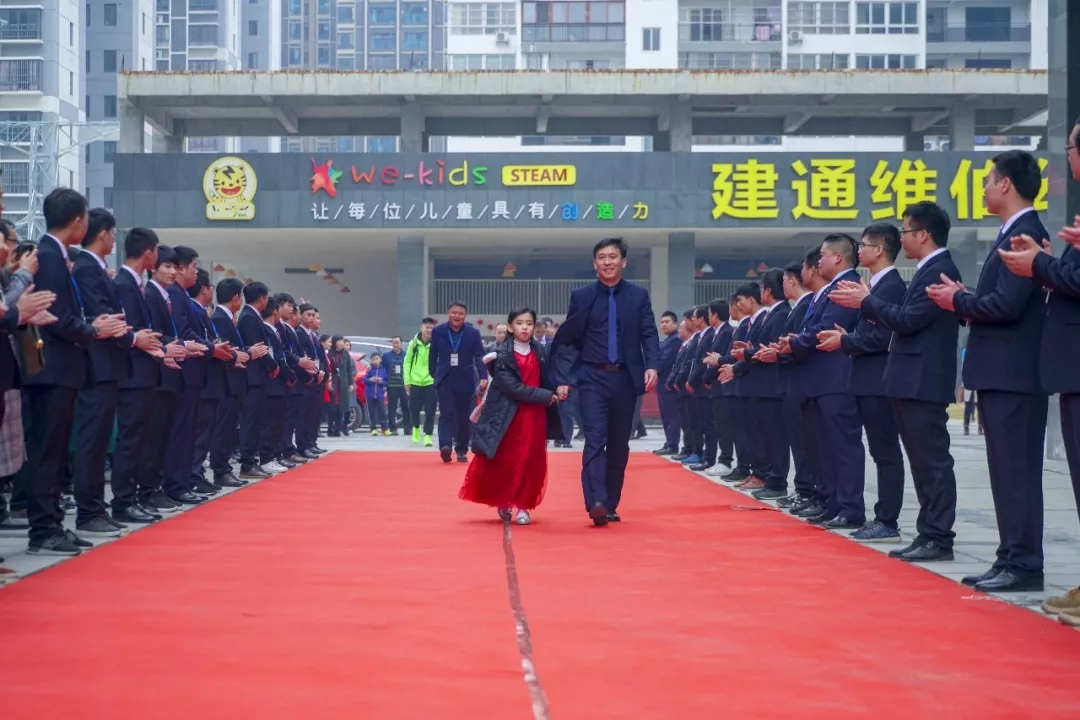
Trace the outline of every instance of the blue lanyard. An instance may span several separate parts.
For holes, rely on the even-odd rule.
[[[461,343],[463,335],[464,328],[458,332],[456,342],[455,341],[454,334],[448,327],[448,336],[451,347],[452,353],[457,353]]]
[[[200,305],[192,298],[189,301],[198,314],[200,311],[204,316],[206,312],[205,309]],[[203,330],[202,334],[204,339],[209,340],[209,334],[204,322],[199,322]]]
[[[79,289],[74,277],[69,275],[69,279],[72,287],[75,298],[79,306],[82,315],[85,319],[85,306]]]

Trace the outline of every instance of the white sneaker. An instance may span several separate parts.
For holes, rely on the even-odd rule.
[[[278,474],[286,472],[288,468],[286,468],[275,461],[270,462],[262,466],[265,471],[272,474]]]
[[[728,466],[721,463],[716,463],[705,471],[705,474],[713,477],[717,477],[725,475],[731,472],[731,468]]]
[[[526,525],[530,524],[530,516],[527,510],[518,510],[515,520],[516,524],[521,525]]]

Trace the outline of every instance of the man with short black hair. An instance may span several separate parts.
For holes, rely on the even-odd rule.
[[[267,383],[259,439],[259,465],[268,472],[273,474],[282,472],[296,466],[290,463],[284,464],[280,462],[281,443],[286,407],[286,398],[290,384],[295,382],[295,376],[289,366],[280,334],[276,326],[280,320],[279,303],[276,296],[267,298],[267,302],[260,312],[265,329],[266,338],[278,370],[271,374]]]
[[[211,432],[209,454],[210,468],[214,476],[213,482],[219,488],[247,486],[248,481],[239,479],[234,472],[231,460],[232,453],[237,444],[239,419],[247,389],[247,363],[251,361],[256,352],[245,345],[236,327],[234,319],[243,306],[243,282],[237,278],[229,277],[219,282],[215,291],[217,306],[214,310],[211,319],[217,338],[230,343],[235,357],[232,363],[226,363],[225,371],[226,397],[218,402]]]
[[[677,315],[670,310],[663,313],[660,323],[660,331],[665,337],[660,346],[660,357],[658,363],[658,372],[659,378],[657,392],[661,420],[665,435],[665,444],[653,453],[659,455],[674,455],[678,453],[680,432],[681,427],[678,414],[677,395],[668,385],[669,376],[673,370],[681,344],[677,331],[679,322]]]
[[[421,429],[423,433],[423,446],[431,447],[436,413],[437,399],[429,367],[430,345],[433,330],[436,324],[434,318],[426,317],[421,320],[420,330],[409,343],[406,351],[404,364],[405,388],[409,396],[409,409],[412,425],[412,444],[421,443]],[[421,425],[421,410],[425,418]]]
[[[434,328],[431,337],[428,365],[439,400],[439,435],[440,455],[444,463],[450,463],[454,452],[459,462],[467,462],[471,426],[469,418],[477,391],[481,393],[486,389],[488,375],[483,360],[484,352],[482,338],[478,330],[465,322],[467,308],[464,302],[454,301],[448,307],[448,321]]]
[[[288,366],[293,374],[294,379],[287,392],[281,444],[278,461],[282,465],[294,467],[307,461],[299,452],[300,440],[303,436],[302,425],[310,385],[314,382],[318,366],[309,345],[302,342],[297,331],[302,316],[292,296],[287,293],[279,293],[276,297],[278,304],[280,319],[276,325]]]
[[[397,435],[397,413],[401,411],[403,431],[407,435],[412,435],[412,421],[409,409],[408,395],[405,389],[405,376],[404,369],[406,355],[403,346],[403,342],[400,336],[395,335],[391,340],[391,349],[382,356],[388,375],[387,389],[389,430],[391,435]]]
[[[240,479],[262,479],[272,475],[259,464],[259,453],[268,384],[280,371],[277,362],[270,352],[268,333],[261,314],[269,301],[269,289],[262,282],[252,282],[244,287],[243,294],[245,305],[237,316],[236,325],[245,346],[252,350],[252,358],[246,368],[248,385],[241,413],[239,445],[240,451]]]

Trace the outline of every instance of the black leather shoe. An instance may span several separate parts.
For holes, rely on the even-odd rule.
[[[621,522],[621,517],[615,512],[609,512],[607,515],[608,522],[612,522],[616,523]]]
[[[935,541],[931,540],[925,542],[912,550],[901,555],[900,559],[909,562],[926,562],[949,561],[954,560],[954,554],[952,548],[945,548]]]
[[[834,521],[838,516],[825,508],[821,513],[817,515],[808,517],[806,519],[810,524],[823,526],[827,523]]]
[[[590,517],[593,521],[594,525],[599,527],[607,525],[609,521],[608,518],[609,513],[604,505],[598,502],[590,509],[589,514]]]
[[[653,454],[660,456],[667,455],[674,455],[677,451],[670,447],[665,445],[660,448],[653,451]]]
[[[464,463],[468,462],[468,457],[466,452],[457,452],[457,461],[460,463]]]
[[[220,488],[233,488],[246,486],[249,482],[238,479],[233,473],[228,473],[214,480],[215,485]]]
[[[691,455],[690,454],[683,452],[671,456],[671,459],[678,462],[681,462]]]
[[[155,522],[160,516],[156,518],[137,506],[131,506],[123,510],[113,511],[112,517],[116,522],[135,524],[149,524]]]
[[[168,497],[174,501],[187,505],[191,505],[193,506],[203,504],[208,498],[198,496],[189,492],[183,492],[185,493],[169,494]]]
[[[305,450],[300,453],[300,456],[308,460],[314,460],[319,458],[321,455],[310,450]]]
[[[822,523],[823,527],[832,530],[857,530],[863,526],[862,522],[857,523],[841,516],[837,516],[829,521]]]
[[[794,513],[797,516],[805,519],[818,516],[825,512],[825,508],[816,502],[812,502],[801,510]]]
[[[448,447],[440,447],[440,457],[444,463],[450,463],[452,460],[452,448]]]
[[[764,488],[751,492],[751,494],[754,498],[760,500],[774,500],[778,501],[787,497],[787,492],[783,490],[772,489],[768,488]]]
[[[1006,569],[998,573],[994,577],[979,583],[974,586],[976,590],[989,593],[998,592],[1042,592],[1044,588],[1044,578],[1043,574],[1025,573],[1019,573]]]
[[[961,579],[962,584],[973,587],[979,584],[990,580],[996,577],[999,573],[1003,571],[1003,568],[993,567],[979,575],[970,575]]]
[[[918,536],[911,544],[903,548],[894,549],[888,553],[889,557],[896,558],[900,558],[916,549],[927,541]]]
[[[711,464],[701,463],[694,464],[685,466],[690,470],[696,472],[702,472],[708,469],[713,466]]]
[[[152,517],[155,521],[163,519],[163,515],[148,507],[140,503],[136,503],[136,507],[144,513]]]

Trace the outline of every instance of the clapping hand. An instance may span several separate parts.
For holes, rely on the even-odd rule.
[[[230,342],[221,342],[215,343],[214,348],[213,357],[220,360],[228,360],[233,357],[233,353]]]
[[[838,325],[834,325],[834,329],[820,331],[817,335],[818,344],[816,349],[820,351],[831,352],[838,350],[841,346],[841,337],[848,333],[844,328]]]
[[[729,364],[720,367],[718,376],[721,383],[726,383],[730,382],[734,379],[733,366]]]
[[[778,339],[777,342],[770,346],[775,350],[778,355],[791,354],[790,339],[793,335],[788,335]]]
[[[164,346],[166,359],[176,361],[181,360],[187,357],[187,352],[179,340],[176,340]],[[167,362],[167,366],[172,367]]]
[[[162,344],[160,340],[161,334],[156,333],[151,329],[147,328],[140,330],[134,334],[134,346],[139,349],[148,352],[161,349]]]
[[[1076,215],[1074,219],[1073,225],[1064,228],[1057,234],[1060,239],[1076,248],[1080,249],[1080,215]]]
[[[840,281],[829,294],[829,300],[843,307],[851,309],[858,309],[861,305],[862,301],[870,294],[870,289],[868,284],[864,282],[846,281]]]
[[[777,350],[774,347],[770,346],[768,347],[764,347],[756,352],[752,359],[762,363],[773,363],[777,362],[778,356]]]
[[[941,308],[950,312],[955,312],[954,297],[957,292],[967,291],[963,284],[952,280],[942,273],[940,277],[942,283],[931,285],[927,288],[927,293],[931,300]]]
[[[117,314],[115,315],[101,315],[94,319],[92,326],[98,330],[98,339],[106,339],[119,337],[128,332],[130,328],[126,323],[124,314]]]
[[[252,359],[259,359],[266,356],[269,352],[269,349],[265,343],[259,343],[250,347],[250,355]]]
[[[47,291],[33,291],[32,284],[20,297],[16,303],[16,307],[19,313],[19,318],[31,318],[35,316],[40,312],[46,310],[51,307],[56,298],[55,292]]]
[[[999,249],[998,254],[1009,271],[1021,277],[1032,277],[1034,261],[1040,252],[1052,253],[1049,241],[1044,239],[1041,245],[1026,234],[1011,237],[1009,250]],[[1067,230],[1074,230],[1070,228],[1065,228],[1059,234],[1059,238]]]

